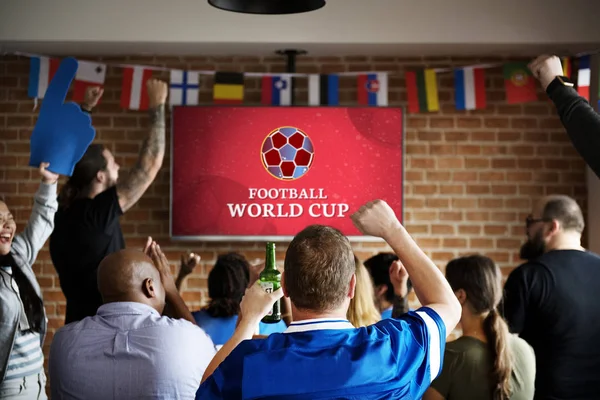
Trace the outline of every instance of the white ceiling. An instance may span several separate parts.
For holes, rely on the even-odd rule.
[[[328,0],[325,7],[315,12],[285,16],[259,16],[225,12],[209,6],[205,0],[0,0],[0,49],[6,52],[18,51],[60,55],[73,54],[119,55],[128,54],[271,55],[276,50],[284,48],[300,48],[308,51],[310,55],[349,55],[353,54],[417,56],[428,55],[531,55],[543,52],[571,54],[600,48],[600,8],[597,0],[571,0],[568,5],[562,0]]]

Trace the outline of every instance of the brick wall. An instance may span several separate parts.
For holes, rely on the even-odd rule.
[[[486,78],[488,109],[458,113],[454,108],[452,74],[442,74],[439,79],[441,112],[432,114],[407,115],[406,138],[405,224],[423,249],[442,267],[452,257],[471,252],[481,252],[493,258],[507,273],[518,264],[518,249],[524,237],[524,220],[536,198],[545,194],[562,193],[574,196],[585,207],[585,166],[570,144],[551,105],[540,92],[540,101],[523,105],[505,105],[501,69],[490,69]],[[9,56],[0,59],[0,194],[4,194],[21,228],[28,217],[38,177],[35,170],[28,168],[29,139],[36,117],[32,100],[27,98],[28,59]],[[197,308],[206,298],[206,276],[218,253],[237,249],[251,258],[263,256],[263,243],[172,243],[168,237],[169,175],[169,157],[156,181],[136,206],[123,217],[122,224],[129,247],[141,247],[147,234],[157,238],[172,262],[177,262],[180,253],[188,249],[199,252],[203,263],[189,279],[184,297],[192,308]],[[119,106],[121,69],[110,68],[107,75],[105,96],[93,116],[98,141],[106,144],[114,153],[124,169],[134,163],[142,140],[145,136],[147,119],[144,113],[122,110]],[[297,72],[326,73],[348,71],[385,70],[395,72],[390,78],[390,103],[394,106],[406,106],[403,72],[408,67],[444,67],[498,61],[489,59],[415,59],[353,56],[349,57],[300,58]],[[178,68],[264,72],[283,72],[285,66],[282,58],[221,57],[105,58],[106,63],[122,62]],[[54,331],[63,324],[65,304],[47,249],[40,253],[34,268],[44,293],[50,328],[45,347],[49,347]],[[356,96],[354,78],[341,77],[340,100],[343,105],[354,105]],[[260,100],[260,78],[246,78],[246,104],[257,104]],[[356,243],[357,255],[363,259],[384,248],[379,244]],[[212,82],[210,77],[202,82],[200,103],[210,103]],[[307,103],[307,88],[301,85],[297,94],[299,101]],[[278,259],[282,261],[285,244],[280,243]],[[154,74],[168,80],[168,72]]]

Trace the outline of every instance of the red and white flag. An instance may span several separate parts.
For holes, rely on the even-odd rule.
[[[148,98],[147,94],[146,83],[152,76],[152,70],[137,66],[124,68],[122,86],[121,103],[121,107],[126,109],[141,110],[146,110],[148,107]]]
[[[97,63],[82,61],[78,61],[79,65],[76,74],[74,83],[73,100],[77,102],[84,101],[86,89],[91,86],[94,87],[102,87],[104,84],[106,73],[106,65]]]

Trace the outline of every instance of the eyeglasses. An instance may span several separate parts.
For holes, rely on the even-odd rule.
[[[530,216],[527,216],[526,220],[525,220],[527,228],[528,228],[532,225],[539,222],[548,222],[552,221],[546,218],[535,219],[532,215],[528,215]]]

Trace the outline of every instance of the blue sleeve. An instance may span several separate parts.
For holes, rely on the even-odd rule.
[[[196,399],[226,399],[241,398],[241,394],[244,358],[256,349],[258,340],[245,340],[238,345],[225,359],[213,373],[199,388],[196,394]]]
[[[197,389],[195,400],[202,400],[223,399],[222,386],[223,382],[223,378],[221,373],[218,368],[206,381],[202,383],[198,390]]]
[[[397,355],[397,371],[398,379],[410,379],[412,398],[420,398],[431,383],[441,372],[445,348],[446,328],[443,321],[433,309],[426,307],[422,307],[417,310],[406,313],[397,319],[388,319],[375,324],[389,333],[392,344],[392,350]]]

